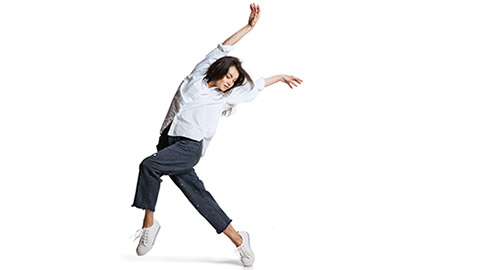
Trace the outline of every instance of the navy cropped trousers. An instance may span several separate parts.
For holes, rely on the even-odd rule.
[[[203,182],[197,176],[193,168],[198,162],[201,156],[202,150],[202,141],[197,141],[184,137],[168,136],[168,127],[161,134],[157,148],[158,152],[144,159],[139,166],[139,173],[133,206],[145,210],[155,211],[155,208],[162,180],[161,176],[168,175],[184,194],[191,203],[198,211],[215,229],[218,234],[222,233],[232,220],[227,216],[204,186]]]

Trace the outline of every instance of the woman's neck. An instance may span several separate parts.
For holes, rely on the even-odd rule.
[[[207,83],[208,87],[210,88],[214,86],[215,86],[215,85],[214,81],[211,81]]]

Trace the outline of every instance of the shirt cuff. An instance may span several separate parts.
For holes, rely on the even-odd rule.
[[[259,90],[257,91],[262,91],[265,87],[265,79],[262,77],[261,77],[255,81],[254,83],[255,87]]]
[[[234,48],[234,46],[232,45],[224,45],[220,43],[218,45],[218,49],[223,52],[226,52],[227,53],[233,50]]]

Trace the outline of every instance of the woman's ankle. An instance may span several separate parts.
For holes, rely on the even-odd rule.
[[[232,242],[237,247],[241,246],[243,240],[239,233],[235,230],[231,224],[229,224],[227,228],[224,231],[224,233]]]
[[[143,228],[148,228],[152,226],[153,226],[154,222],[154,218],[153,216],[154,212],[147,210],[146,209],[145,216],[143,222]]]
[[[237,236],[239,237],[235,237],[235,239],[231,241],[235,244],[236,247],[240,247],[242,245],[243,241],[242,236],[241,238],[240,234],[237,233]]]
[[[143,228],[148,228],[153,226],[154,224],[154,222],[153,221],[149,222],[144,221],[143,224]]]

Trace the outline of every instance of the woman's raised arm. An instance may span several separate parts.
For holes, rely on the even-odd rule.
[[[260,16],[260,9],[259,5],[255,5],[253,2],[250,6],[251,12],[249,17],[248,24],[243,27],[223,42],[222,45],[233,45],[235,44],[254,28]]]
[[[269,86],[277,82],[281,82],[286,83],[289,87],[293,89],[293,87],[291,86],[297,87],[297,83],[299,85],[303,82],[300,78],[290,75],[277,75],[265,79],[265,87]]]

